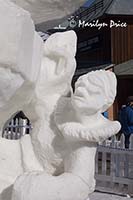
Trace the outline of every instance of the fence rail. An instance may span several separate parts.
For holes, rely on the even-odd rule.
[[[118,141],[115,136],[110,140],[108,140],[98,146],[96,157],[96,168],[95,172],[96,182],[96,189],[105,192],[111,192],[116,193],[133,195],[133,136],[131,136],[130,141],[130,145],[129,149],[125,149],[124,146],[124,137],[122,134],[120,141]]]

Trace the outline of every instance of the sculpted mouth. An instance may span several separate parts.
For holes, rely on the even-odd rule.
[[[82,101],[83,101],[84,97],[83,96],[79,96],[75,95],[74,98],[75,99]]]
[[[76,100],[83,101],[85,99],[83,95],[77,95],[77,94],[73,96],[73,99]]]
[[[82,88],[81,87],[77,89],[76,90],[74,96],[80,97],[84,97]]]

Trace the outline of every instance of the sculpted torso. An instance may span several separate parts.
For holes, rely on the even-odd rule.
[[[0,70],[0,85],[1,89],[0,96],[0,119],[1,131],[6,120],[19,110],[23,110],[25,114],[31,121],[33,128],[32,132],[30,136],[26,135],[19,140],[13,141],[0,137],[0,184],[1,200],[37,200],[60,200],[85,200],[94,189],[95,185],[94,174],[94,168],[96,148],[98,142],[105,139],[118,132],[120,127],[119,123],[110,121],[104,118],[101,113],[105,111],[113,103],[116,93],[116,78],[112,72],[98,71],[89,73],[79,78],[75,86],[75,92],[73,93],[71,87],[71,82],[76,66],[75,58],[76,48],[76,34],[72,31],[53,34],[44,44],[35,31],[29,15],[24,11],[14,6],[10,9],[10,3],[4,0],[3,7],[11,12],[13,24],[11,25],[15,28],[17,22],[19,27],[16,34],[9,29],[9,36],[7,42],[0,37],[0,43],[4,42],[3,53],[0,59],[1,63]],[[10,21],[7,16],[2,31]],[[12,42],[13,47],[8,45]]]

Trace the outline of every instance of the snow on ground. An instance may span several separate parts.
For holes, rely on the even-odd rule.
[[[90,200],[133,200],[133,198],[126,197],[115,195],[105,193],[95,192],[94,193],[90,195]]]

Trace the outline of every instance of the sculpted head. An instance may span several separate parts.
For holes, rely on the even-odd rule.
[[[99,112],[101,113],[105,111],[111,106],[114,101],[116,93],[116,79],[114,73],[113,73],[109,71],[99,70],[101,71],[94,71],[84,75],[80,77],[77,81],[75,85],[75,91],[72,97],[72,104],[75,110],[84,114],[91,115],[95,114]]]

